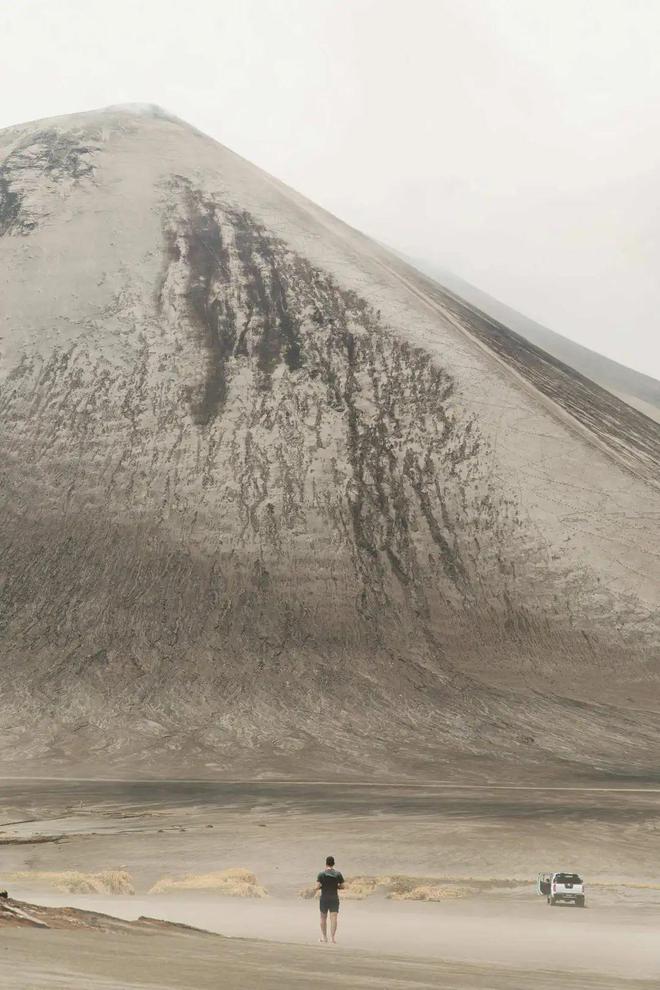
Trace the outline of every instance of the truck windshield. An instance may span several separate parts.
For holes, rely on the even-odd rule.
[[[582,883],[581,878],[576,874],[557,874],[554,881],[561,883],[567,883],[578,884]]]

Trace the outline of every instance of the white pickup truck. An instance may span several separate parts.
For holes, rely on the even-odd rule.
[[[562,903],[570,903],[583,909],[586,905],[586,899],[584,882],[578,874],[567,872],[556,872],[539,874],[538,887],[539,894],[546,896],[548,905],[553,906]]]

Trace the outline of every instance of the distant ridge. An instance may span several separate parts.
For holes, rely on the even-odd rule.
[[[418,259],[406,259],[419,270],[436,281],[460,300],[479,309],[485,316],[496,320],[504,326],[514,331],[614,394],[646,415],[660,423],[660,382],[654,378],[630,368],[591,349],[579,344],[531,319],[447,270],[435,268]]]

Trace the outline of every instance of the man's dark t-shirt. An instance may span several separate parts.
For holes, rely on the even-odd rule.
[[[344,884],[344,879],[342,873],[332,868],[326,868],[324,871],[318,874],[317,881],[321,887],[321,910],[324,910],[326,905],[330,906],[339,905],[338,889],[340,885]]]
[[[327,868],[322,872],[318,874],[317,881],[321,886],[321,894],[332,897],[338,897],[338,887],[344,883],[344,879],[341,873],[333,868]]]

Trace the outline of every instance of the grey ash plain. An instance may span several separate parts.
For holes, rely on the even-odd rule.
[[[3,780],[0,790],[2,869],[15,896],[54,930],[9,929],[2,921],[3,971],[16,987],[197,987],[217,986],[219,971],[227,988],[298,986],[493,988],[527,990],[528,986],[625,989],[652,987],[657,967],[657,931],[660,897],[655,879],[660,788],[642,784],[505,787],[350,782]],[[466,896],[431,904],[397,903],[374,896],[363,902],[346,899],[342,907],[340,947],[327,950],[316,942],[317,904],[298,896],[318,871],[319,851],[333,848],[347,876],[393,874],[435,878],[438,884],[470,891]],[[268,897],[253,903],[209,894],[159,896],[148,891],[161,878],[237,866],[248,865],[268,889]],[[119,866],[130,874],[137,892],[133,897],[68,895],[26,880],[25,872],[76,870],[86,873]],[[588,879],[589,910],[550,910],[534,891],[535,873],[548,864],[575,862]],[[140,916],[160,918],[235,937],[204,936],[165,924],[129,924]]]

